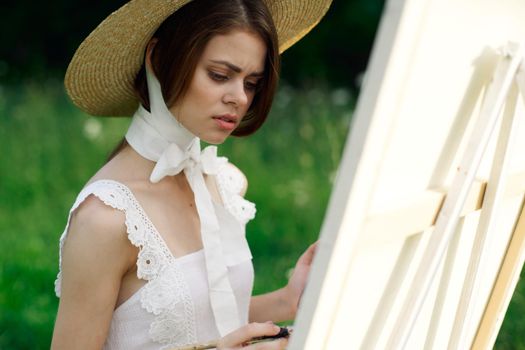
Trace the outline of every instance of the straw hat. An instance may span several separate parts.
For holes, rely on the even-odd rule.
[[[91,115],[106,116],[131,116],[139,105],[134,93],[133,82],[142,64],[146,45],[162,22],[173,13],[192,0],[131,0],[108,17],[85,39],[77,50],[66,72],[65,81],[66,90],[72,100],[77,106]],[[332,0],[264,0],[272,15],[278,34],[280,54],[303,37],[317,24],[327,11]]]

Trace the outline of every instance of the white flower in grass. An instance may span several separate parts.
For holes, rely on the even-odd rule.
[[[331,94],[332,103],[337,106],[343,106],[348,104],[350,100],[350,91],[345,88],[340,88],[333,90]]]
[[[295,204],[299,207],[305,207],[309,202],[309,194],[301,191],[302,192],[296,192],[295,195],[294,200]]]
[[[94,118],[90,118],[85,121],[83,128],[83,132],[86,137],[90,140],[94,140],[100,136],[102,129],[102,123],[98,120]]]

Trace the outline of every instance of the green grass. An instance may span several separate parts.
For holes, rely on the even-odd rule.
[[[116,118],[96,119],[79,112],[65,97],[60,82],[49,81],[44,84],[26,84],[0,90],[0,349],[47,349],[49,345],[58,301],[54,294],[53,285],[57,270],[59,236],[63,230],[68,211],[82,185],[104,162],[108,153],[125,132],[129,120]],[[247,232],[253,254],[256,273],[255,292],[260,293],[282,286],[286,280],[286,275],[299,255],[318,235],[351,117],[354,99],[347,91],[326,89],[303,91],[281,88],[268,121],[258,133],[248,138],[229,140],[218,150],[244,171],[250,181],[247,198],[257,203],[257,217],[247,225]],[[498,349],[525,349],[525,342],[521,336],[525,331],[525,286],[521,282],[515,295],[498,339]]]

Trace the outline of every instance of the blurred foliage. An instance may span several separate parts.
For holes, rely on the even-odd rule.
[[[122,0],[77,0],[73,1],[55,0],[49,2],[21,0],[1,0],[0,5],[0,32],[4,33],[0,50],[0,80],[11,83],[22,80],[55,77],[61,78],[79,43],[109,14],[128,1]],[[326,80],[337,86],[341,85],[353,87],[357,76],[365,69],[375,33],[383,6],[383,0],[335,0],[322,22],[306,37],[283,54],[283,79],[295,85],[303,85],[313,80]]]
[[[283,78],[295,86],[313,86],[319,81],[326,81],[335,86],[346,86],[351,88],[355,91],[359,86],[358,80],[360,75],[366,68],[368,60],[385,0],[335,0],[328,12],[317,27],[299,42],[283,53]]]
[[[0,47],[0,78],[9,82],[31,79],[31,80],[62,76],[74,52],[84,38],[110,13],[128,1],[123,0],[97,1],[82,0],[68,1],[64,0],[42,1],[14,0],[1,0],[0,5],[0,32],[4,33],[2,43]]]

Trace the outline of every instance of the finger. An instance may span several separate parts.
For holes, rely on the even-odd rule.
[[[316,241],[312,244],[309,247],[307,251],[314,256],[317,250],[319,241],[318,240]]]
[[[275,335],[279,333],[280,327],[273,324],[267,323],[251,323],[228,334],[219,341],[219,348],[232,347],[237,346],[250,340],[255,337],[268,336]]]
[[[314,242],[316,243],[311,244],[308,248],[301,256],[299,260],[299,262],[303,264],[310,265],[312,261],[316,251],[318,243],[318,241]]]

